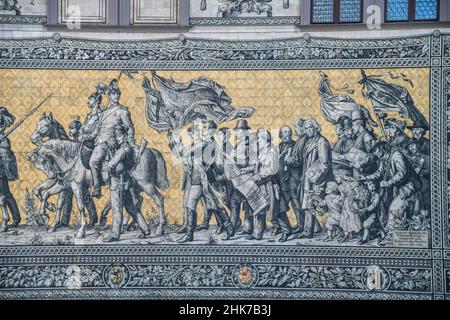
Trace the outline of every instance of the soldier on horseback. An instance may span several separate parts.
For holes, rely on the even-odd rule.
[[[131,119],[130,113],[125,106],[120,104],[121,91],[118,85],[118,79],[113,79],[110,84],[108,94],[109,100],[109,104],[108,108],[100,113],[98,120],[98,132],[96,132],[95,137],[94,148],[89,163],[92,172],[93,180],[93,186],[92,197],[101,198],[101,190],[102,180],[101,175],[103,164],[106,158],[109,149],[114,147],[115,141],[115,127],[121,125],[125,131],[127,140],[131,146],[135,146],[135,133],[134,126]]]

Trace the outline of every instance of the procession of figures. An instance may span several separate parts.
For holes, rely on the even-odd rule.
[[[316,239],[325,242],[390,245],[396,230],[426,231],[429,227],[430,213],[430,142],[426,137],[429,127],[427,120],[416,106],[406,87],[414,85],[405,75],[390,73],[370,75],[361,70],[361,90],[373,110],[358,103],[351,96],[355,92],[346,85],[335,89],[326,73],[321,72],[318,87],[321,102],[310,108],[320,108],[323,118],[335,127],[336,142],[332,144],[322,133],[318,119],[310,118],[293,119],[275,131],[270,127],[251,128],[248,120],[257,110],[250,107],[235,108],[224,87],[210,79],[198,78],[182,84],[162,77],[153,72],[150,80],[143,72],[142,87],[146,95],[145,113],[148,125],[160,134],[165,133],[169,141],[169,148],[183,170],[183,203],[179,205],[179,214],[183,216],[183,224],[176,229],[178,243],[191,243],[201,230],[208,230],[213,216],[217,223],[216,234],[222,234],[223,243],[243,234],[246,240],[260,241],[269,235],[281,243],[296,239]],[[122,71],[119,77],[107,84],[99,83],[87,100],[89,112],[83,121],[76,119],[69,125],[68,134],[53,114],[42,113],[31,141],[37,148],[27,157],[31,164],[46,175],[46,180],[33,188],[33,195],[40,201],[39,217],[47,217],[52,210],[55,217],[45,219],[50,234],[70,225],[73,199],[82,220],[77,228],[75,238],[82,239],[89,228],[107,223],[108,214],[112,211],[112,226],[104,231],[103,242],[107,243],[120,241],[125,225],[139,229],[137,237],[143,239],[151,236],[149,224],[142,212],[144,193],[153,199],[159,209],[158,224],[153,236],[161,236],[168,231],[162,191],[170,188],[165,159],[160,151],[149,147],[145,138],[137,145],[133,120],[126,106],[121,104],[120,78],[135,79],[137,72]],[[4,107],[0,108],[0,204],[3,215],[0,231],[4,232],[20,225],[21,217],[17,203],[9,188],[9,182],[20,179],[16,159],[8,136],[47,101],[49,97],[19,121]],[[109,189],[109,198],[100,212],[93,199],[105,197],[105,188]],[[204,212],[202,223],[196,221],[201,207]],[[52,205],[48,199],[58,196],[58,204]],[[294,224],[288,215],[291,209],[295,214]],[[405,86],[394,84],[392,78],[404,82]],[[280,143],[276,145],[274,134],[278,134]]]

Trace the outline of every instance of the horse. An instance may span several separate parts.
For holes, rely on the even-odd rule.
[[[85,212],[85,200],[88,193],[88,188],[93,185],[91,170],[84,167],[80,155],[82,144],[80,142],[56,139],[53,139],[43,142],[44,138],[61,126],[53,117],[44,116],[39,120],[38,129],[32,136],[32,141],[40,142],[29,158],[32,163],[40,170],[44,172],[50,179],[55,179],[58,181],[48,190],[51,195],[61,193],[63,188],[68,186],[75,195],[77,205],[81,218],[81,224],[76,233],[76,238],[83,238],[85,234],[86,221]],[[164,207],[164,198],[158,189],[165,190],[169,188],[169,182],[167,176],[166,164],[162,155],[158,150],[150,148],[146,148],[140,158],[140,160],[130,174],[137,184],[139,191],[145,193],[154,199],[159,209],[159,223],[156,230],[156,235],[160,235],[164,234],[164,228],[167,223]],[[102,170],[102,181],[109,181],[109,174],[106,170]],[[59,217],[58,212],[52,226],[58,223]],[[139,151],[136,147],[134,152],[138,153]]]
[[[59,221],[57,225],[52,224],[47,232],[51,233],[55,231],[57,227],[68,225],[72,209],[73,194],[69,188],[67,188],[59,194],[56,207],[48,202],[49,198],[54,194],[51,188],[54,184],[54,179],[47,179],[34,188],[34,195],[41,200],[41,204],[39,212],[40,216],[46,219],[46,209],[57,213],[60,218],[63,210],[64,210],[63,218],[64,222]],[[38,122],[36,133],[31,136],[31,142],[37,145],[43,142],[44,137],[50,140],[70,140],[63,126],[53,119],[51,111],[48,115],[44,113],[41,116]],[[89,226],[92,227],[98,220],[95,205],[92,200],[88,205],[88,209],[90,217],[90,221]],[[28,160],[32,160],[29,157]]]

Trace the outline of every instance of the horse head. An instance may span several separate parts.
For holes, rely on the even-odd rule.
[[[68,140],[69,138],[62,125],[58,121],[54,119],[52,113],[47,114],[43,113],[39,119],[37,123],[37,127],[36,131],[32,134],[31,138],[31,142],[37,145],[41,144],[46,137],[50,140],[55,139],[64,140]]]

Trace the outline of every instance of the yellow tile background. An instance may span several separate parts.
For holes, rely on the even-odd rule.
[[[0,105],[5,106],[20,120],[31,108],[50,93],[54,93],[54,97],[45,104],[39,112],[25,122],[10,138],[18,161],[20,181],[11,183],[11,188],[23,211],[25,189],[31,190],[46,177],[28,163],[26,157],[34,148],[29,139],[36,128],[37,121],[42,112],[52,112],[55,118],[67,129],[69,122],[79,116],[83,119],[89,110],[86,105],[87,97],[93,92],[98,82],[108,83],[113,78],[117,77],[120,72],[114,71],[23,70],[15,69],[8,70],[2,69],[0,73]],[[293,125],[296,118],[315,117],[323,127],[323,133],[331,142],[335,141],[334,127],[325,121],[320,113],[320,99],[317,91],[320,78],[318,71],[306,71],[296,70],[278,71],[268,70],[266,71],[171,71],[157,72],[164,77],[171,77],[178,82],[184,82],[200,76],[211,78],[225,87],[227,92],[233,100],[233,106],[251,106],[257,110],[249,122],[252,128],[264,127],[275,130],[285,124]],[[163,193],[166,199],[166,210],[170,223],[181,222],[182,218],[181,203],[181,167],[174,162],[169,152],[166,134],[159,134],[148,126],[145,119],[145,96],[141,85],[142,75],[138,74],[133,81],[124,76],[120,82],[122,93],[122,103],[129,108],[136,128],[136,137],[138,142],[144,136],[149,145],[160,150],[166,159],[171,187]],[[366,70],[368,75],[390,71],[403,73],[414,82],[413,88],[400,80],[387,80],[406,86],[410,92],[419,110],[429,118],[429,69],[375,70]],[[358,82],[361,78],[360,70],[354,69],[348,70],[323,70],[331,79],[334,87],[341,87],[346,83],[355,90],[353,99],[371,109],[370,103],[362,97],[361,88]],[[148,218],[157,217],[156,204],[145,195],[144,213]],[[97,204],[99,212],[105,199],[101,199]],[[232,127],[235,123],[228,123],[223,125]]]

